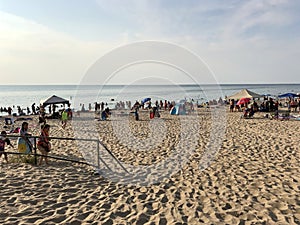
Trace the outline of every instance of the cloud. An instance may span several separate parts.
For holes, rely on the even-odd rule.
[[[245,38],[251,38],[256,35],[260,35],[269,36],[267,31],[271,28],[285,28],[283,27],[290,24],[293,22],[294,16],[289,9],[291,6],[289,1],[285,0],[251,0],[253,1],[248,1],[235,9],[233,16],[229,18],[226,22],[224,30],[222,37],[224,39],[237,39],[242,37]]]
[[[112,42],[89,42],[79,40],[67,34],[59,32],[30,20],[0,11],[0,69],[3,75],[2,83],[16,83],[23,79],[22,83],[78,83],[80,79],[84,74],[89,66],[99,57],[116,45]]]
[[[109,2],[102,0],[97,0],[99,7],[113,17],[119,17],[120,20],[125,19],[135,26],[135,34],[129,35],[132,39],[137,38],[161,39],[165,40],[166,38],[191,37],[207,44],[216,43],[221,43],[227,40],[239,40],[243,41],[248,38],[251,41],[258,40],[264,37],[270,37],[275,38],[274,34],[279,30],[284,30],[287,25],[291,25],[296,19],[298,12],[292,10],[297,3],[286,0],[263,0],[241,1],[236,0],[228,1],[214,0],[216,1],[189,1],[189,3],[178,1],[129,1],[125,3],[119,0],[113,0]]]
[[[300,56],[299,45],[298,13],[300,4],[296,1],[280,0],[263,0],[241,1],[237,0],[225,1],[221,0],[211,1],[157,1],[120,1],[115,0],[109,1],[97,0],[101,13],[107,17],[107,21],[112,17],[114,22],[106,25],[113,27],[118,21],[122,22],[122,29],[118,26],[119,35],[112,36],[110,41],[93,41],[81,40],[69,34],[55,30],[31,20],[0,11],[0,71],[6,75],[2,81],[9,83],[17,82],[26,75],[26,82],[31,83],[77,83],[91,65],[102,55],[120,45],[142,40],[160,40],[178,44],[195,52],[209,64],[219,77],[220,82],[234,82],[238,80],[251,82],[256,81],[263,77],[272,81],[281,80],[281,74],[286,71],[285,79],[292,81],[297,80],[296,76],[299,72],[297,66],[297,60]],[[97,22],[91,27],[97,29]],[[69,25],[77,25],[76,20]],[[73,30],[80,29],[74,26]]]

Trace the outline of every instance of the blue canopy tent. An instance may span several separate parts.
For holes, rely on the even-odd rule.
[[[289,97],[293,98],[298,97],[298,95],[293,93],[287,93],[277,96],[280,98],[285,98]]]
[[[174,105],[170,111],[170,114],[173,115],[186,115],[186,111],[184,106],[185,105],[181,103],[177,103],[175,106]]]

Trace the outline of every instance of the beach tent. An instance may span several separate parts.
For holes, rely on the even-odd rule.
[[[279,98],[283,98],[292,97],[290,98],[298,97],[298,95],[293,93],[286,93],[278,96]]]
[[[227,99],[234,99],[249,98],[262,98],[263,96],[254,92],[251,91],[247,89],[244,89],[239,92],[233,95],[228,97]]]
[[[54,95],[50,97],[45,100],[42,100],[40,103],[44,106],[55,104],[69,104],[69,100],[64,99],[55,95]]]
[[[177,105],[173,106],[171,110],[170,109],[170,114],[173,115],[186,115],[186,111],[184,107],[184,104],[180,103],[181,104],[175,104]]]

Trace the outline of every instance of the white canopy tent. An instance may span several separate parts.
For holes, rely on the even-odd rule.
[[[238,92],[231,96],[227,97],[227,99],[233,99],[237,100],[235,99],[248,98],[262,98],[263,96],[254,92],[251,91],[247,89],[242,89],[242,90]]]

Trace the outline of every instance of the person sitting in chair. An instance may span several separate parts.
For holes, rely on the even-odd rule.
[[[254,109],[253,105],[252,105],[249,111],[249,112],[248,116],[251,117],[255,116],[254,115]]]
[[[244,111],[244,118],[250,118],[254,116],[254,109],[253,104],[249,110],[249,108],[245,108]]]
[[[249,110],[250,109],[246,108],[245,107],[243,117],[246,118],[248,117]]]
[[[109,108],[107,108],[103,111],[102,111],[101,115],[101,119],[104,120],[105,120],[109,117],[110,113]]]

